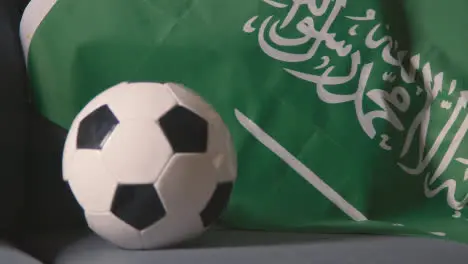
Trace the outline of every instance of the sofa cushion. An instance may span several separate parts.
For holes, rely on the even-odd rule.
[[[24,135],[17,133],[18,137],[27,138],[26,155],[26,167],[23,163],[20,168],[26,168],[24,203],[15,226],[15,232],[33,232],[37,230],[54,230],[62,228],[86,227],[84,217],[80,207],[74,198],[68,186],[62,179],[62,170],[61,163],[63,147],[67,131],[51,122],[38,113],[32,96],[27,110],[28,118],[28,128]],[[30,0],[8,0],[11,9],[15,9],[16,17],[12,34],[19,35],[19,26],[21,17],[25,8]],[[16,74],[9,74],[18,78],[17,83],[27,79],[24,73],[17,70]],[[24,60],[22,51],[18,49],[19,56],[15,57],[15,62],[21,64]],[[2,185],[0,185],[0,201],[16,199],[4,199]],[[0,109],[1,111],[4,104],[3,99],[8,97],[0,97]],[[15,41],[15,45],[21,47],[19,37]],[[2,78],[7,78],[0,73],[0,89]],[[11,50],[6,49],[9,55],[13,54]],[[4,24],[0,20],[0,29]],[[4,114],[0,111],[0,118]],[[0,1],[0,5],[6,1]],[[3,39],[0,38],[0,46]],[[12,168],[15,163],[10,164]],[[14,187],[11,190],[17,191]]]
[[[1,209],[0,220],[0,234],[3,235],[6,229],[12,224],[23,198],[23,186],[25,162],[25,157],[27,114],[27,83],[26,72],[18,34],[20,15],[20,11],[14,1],[0,1],[0,169],[0,205]]]
[[[126,264],[130,263],[149,264],[186,264],[199,263],[210,264],[221,263],[225,264],[252,263],[265,263],[326,264],[330,263],[364,264],[368,263],[391,264],[437,263],[464,264],[468,258],[468,245],[463,245],[436,239],[402,237],[347,235],[331,235],[253,232],[241,231],[213,230],[198,238],[177,248],[156,250],[136,251],[129,251],[120,249],[106,242],[92,233],[86,232],[82,233],[54,234],[38,235],[25,238],[24,248],[32,254],[47,263],[64,264],[98,263],[103,264]]]
[[[48,231],[63,229],[82,228],[86,227],[83,212],[73,195],[68,185],[62,178],[62,153],[67,131],[51,122],[38,113],[35,108],[30,108],[30,123],[28,136],[29,142],[28,151],[25,202],[21,215],[21,221],[17,232],[33,232],[37,230]]]
[[[10,245],[4,242],[0,242],[0,257],[1,263],[10,264],[8,263],[15,264],[13,263],[24,264],[40,264],[42,263],[33,258],[29,255]]]

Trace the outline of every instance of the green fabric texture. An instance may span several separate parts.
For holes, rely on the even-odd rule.
[[[67,128],[81,108],[98,93],[122,81],[179,82],[195,90],[220,113],[232,133],[238,153],[239,174],[229,206],[222,218],[226,225],[237,228],[326,232],[360,232],[427,235],[468,242],[467,182],[468,146],[465,137],[468,127],[467,103],[468,55],[465,51],[468,1],[462,0],[441,1],[431,0],[395,1],[360,0],[246,0],[230,1],[208,0],[100,0],[59,0],[47,15],[33,36],[27,59],[37,105],[42,114],[58,125]]]

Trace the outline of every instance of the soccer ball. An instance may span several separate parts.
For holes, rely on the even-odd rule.
[[[75,118],[68,133],[63,152],[63,177],[68,183],[76,199],[84,211],[89,228],[101,237],[119,247],[126,249],[149,249],[170,246],[198,236],[218,218],[227,204],[236,178],[236,156],[229,131],[216,111],[199,96],[192,91],[180,85],[171,83],[133,83],[123,82],[102,92],[87,104]]]

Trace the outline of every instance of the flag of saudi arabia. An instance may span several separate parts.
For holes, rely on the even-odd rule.
[[[37,105],[42,114],[66,129],[82,106],[101,91],[122,81],[180,82],[194,89],[216,108],[231,129],[238,153],[239,175],[229,207],[223,216],[224,224],[240,228],[334,232],[404,233],[443,237],[468,243],[468,142],[465,138],[468,128],[467,98],[468,64],[466,18],[467,0],[453,0],[449,3],[433,0],[396,1],[354,0],[295,1],[291,0],[244,0],[230,1],[208,0],[79,0],[33,0],[25,12],[21,27],[21,34]]]

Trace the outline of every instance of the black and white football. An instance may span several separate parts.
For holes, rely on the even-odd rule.
[[[219,217],[228,202],[237,173],[237,160],[230,134],[222,119],[214,109],[193,91],[181,85],[172,83],[133,83],[123,82],[102,92],[87,104],[76,117],[69,130],[63,153],[63,178],[68,182],[77,201],[83,209],[90,229],[103,238],[122,248],[129,249],[150,249],[173,245],[199,235]]]

